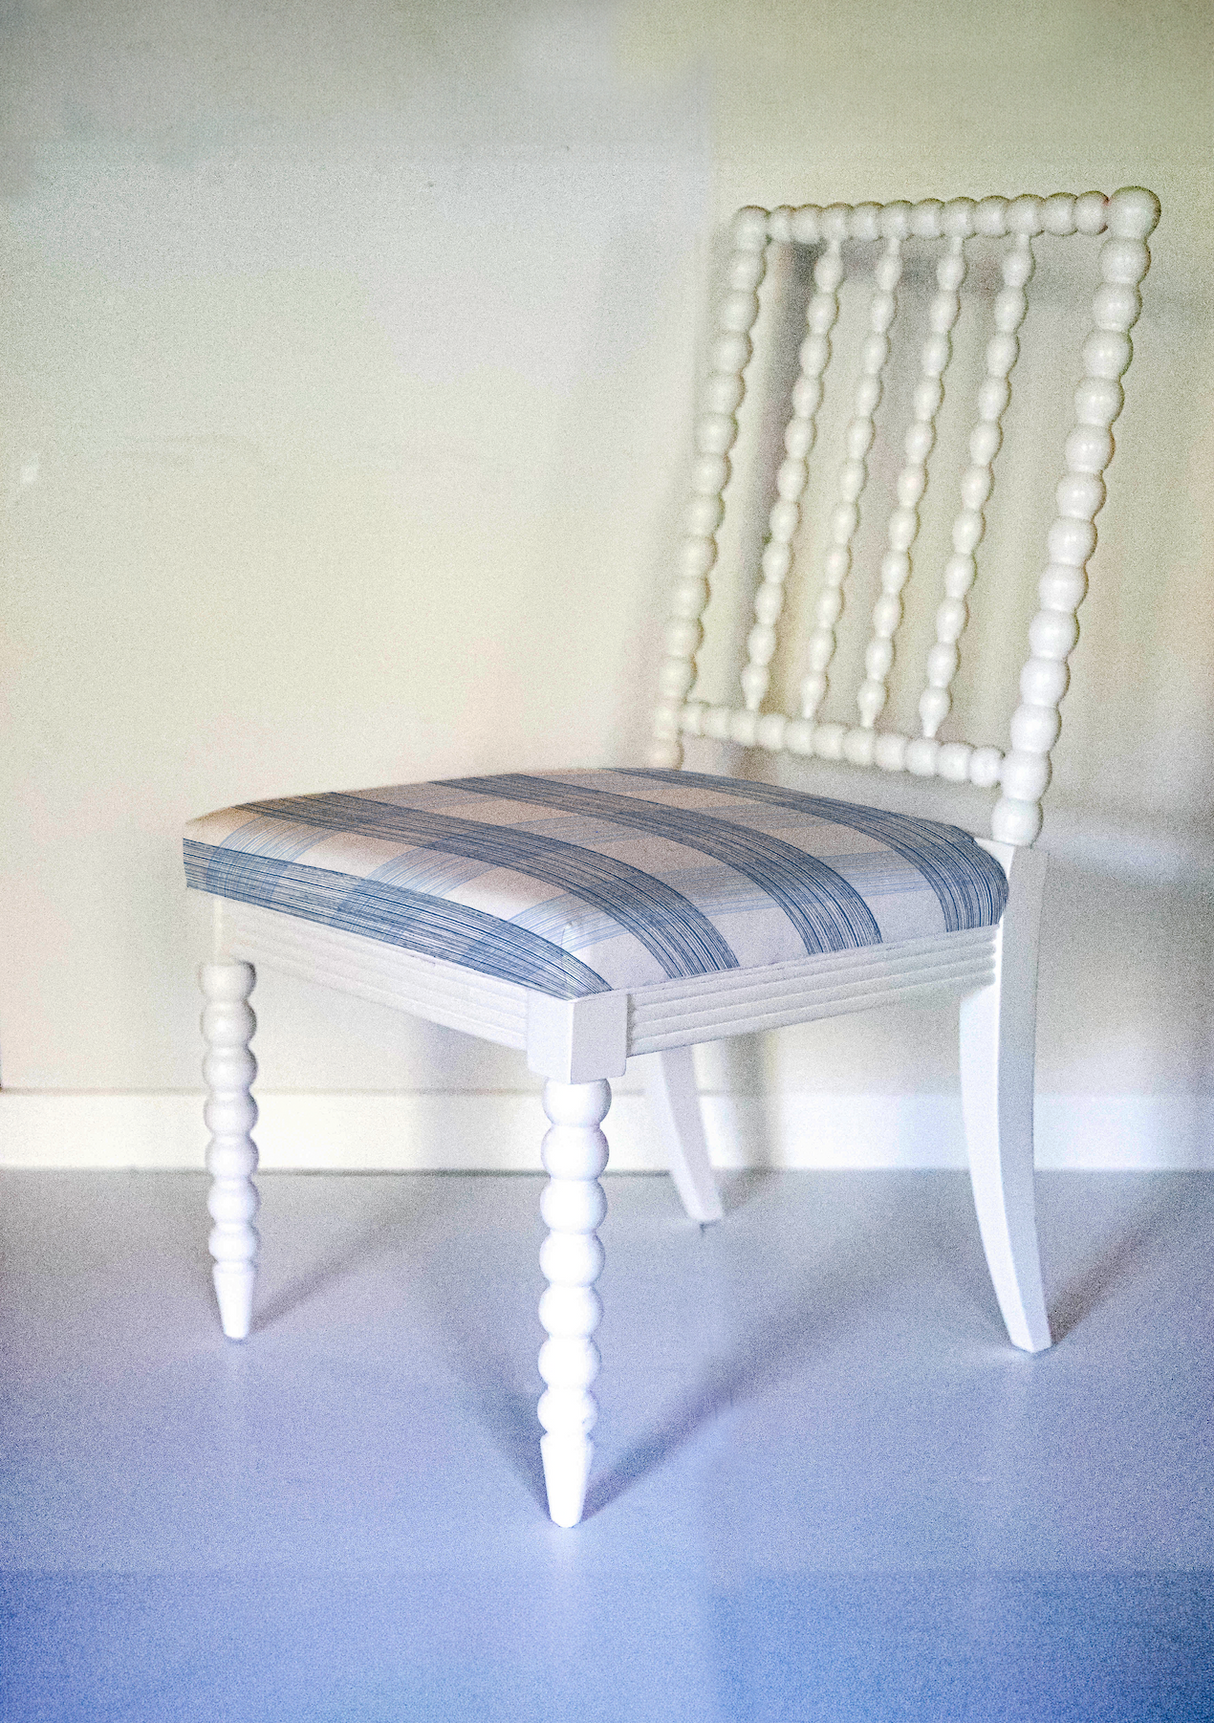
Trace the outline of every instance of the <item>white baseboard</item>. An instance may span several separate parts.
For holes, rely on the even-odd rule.
[[[381,1094],[261,1094],[257,1138],[265,1170],[354,1171],[381,1170],[538,1171],[543,1119],[537,1095],[449,1093]],[[957,1095],[838,1095],[800,1092],[763,1099],[707,1094],[703,1101],[713,1164],[728,1168],[959,1168],[965,1164]],[[183,1093],[0,1093],[0,1168],[195,1169],[203,1165],[206,1136],[201,1120],[202,1096]],[[1037,1102],[1037,1165],[1044,1169],[1214,1168],[1214,1095],[1042,1095]],[[606,1124],[615,1171],[661,1170],[642,1095],[618,1094]]]

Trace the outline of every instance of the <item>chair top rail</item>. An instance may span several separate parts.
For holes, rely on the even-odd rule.
[[[669,768],[682,764],[683,736],[704,736],[766,750],[999,789],[991,821],[993,838],[1019,847],[1037,839],[1078,623],[1114,439],[1110,430],[1124,403],[1121,380],[1133,356],[1129,331],[1141,312],[1139,288],[1151,261],[1146,241],[1159,220],[1159,201],[1150,191],[1131,186],[1108,196],[1098,193],[742,209],[737,213],[695,435],[693,474],[661,670],[649,763]],[[984,519],[1034,263],[1032,242],[1041,234],[1104,236],[1082,361],[1042,573],[1006,749],[937,739],[949,710]],[[738,706],[695,698],[696,667],[730,468],[769,244],[820,248],[806,312],[807,328],[777,466]],[[922,732],[914,737],[879,728],[923,493],[966,270],[964,246],[974,236],[1013,241],[1005,253],[960,499],[919,709]],[[897,298],[903,242],[910,239],[947,241],[939,265],[886,545],[854,724],[818,721],[848,574]],[[851,419],[847,422],[798,713],[763,710],[793,551],[844,274],[841,246],[848,241],[883,242],[874,267]]]

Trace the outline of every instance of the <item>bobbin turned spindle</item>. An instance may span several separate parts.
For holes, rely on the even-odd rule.
[[[1100,283],[1092,301],[1092,328],[1081,350],[1085,374],[1074,393],[1076,425],[1065,444],[1065,469],[1056,491],[1058,514],[1048,533],[1049,563],[1038,584],[1040,608],[1029,629],[1030,656],[1020,676],[1021,699],[1010,725],[1011,749],[1001,767],[1001,798],[991,819],[994,838],[1017,845],[1032,844],[1042,827],[1041,799],[1051,777],[1050,754],[1061,729],[1059,707],[1069,681],[1068,658],[1078,639],[1076,612],[1087,590],[1087,564],[1096,545],[1095,517],[1104,502],[1103,472],[1113,454],[1111,427],[1124,404],[1120,380],[1133,358],[1129,331],[1138,317],[1141,303],[1138,288],[1150,265],[1146,240],[1159,220],[1159,200],[1141,188],[1128,188],[1110,198],[1106,216],[1108,235],[1100,251]],[[1094,222],[1090,206],[1082,212],[1076,204],[1076,218]]]
[[[985,374],[977,395],[977,421],[969,439],[969,463],[960,478],[961,509],[952,526],[952,552],[944,571],[945,596],[936,613],[936,642],[927,655],[926,686],[918,704],[922,737],[909,745],[905,762],[910,771],[926,772],[938,763],[937,733],[952,707],[951,686],[960,663],[959,641],[969,621],[967,598],[977,575],[976,551],[986,529],[985,506],[993,487],[995,458],[1003,441],[1002,419],[1011,396],[1010,376],[1019,354],[1018,333],[1027,311],[1026,287],[1035,269],[1030,238],[1043,227],[1039,199],[1020,198],[1002,212],[1002,225],[1017,237],[1000,262],[1002,286],[994,305],[995,332],[985,348]],[[961,761],[954,755],[948,775],[962,777]],[[987,228],[996,226],[993,211],[987,211]]]
[[[836,627],[844,609],[844,586],[853,560],[853,542],[859,523],[861,497],[868,480],[867,460],[875,432],[874,417],[883,393],[883,375],[891,347],[889,332],[898,308],[895,293],[902,271],[902,243],[909,231],[909,205],[890,205],[880,212],[879,229],[886,242],[874,268],[874,291],[868,309],[868,333],[861,348],[860,375],[855,388],[852,416],[844,434],[844,458],[837,475],[838,498],[829,519],[831,543],[824,560],[822,584],[815,607],[815,624],[806,649],[807,672],[801,683],[801,718],[813,720],[828,689],[827,673],[837,647]]]
[[[728,456],[738,436],[737,409],[743,397],[742,375],[752,351],[749,334],[759,314],[758,288],[764,276],[768,216],[765,210],[746,208],[733,219],[733,247],[726,268],[727,289],[719,308],[717,333],[712,344],[709,373],[704,386],[702,411],[695,428],[696,457],[692,489],[678,555],[678,579],[664,641],[666,655],[659,669],[659,698],[648,762],[657,768],[681,765],[680,712],[694,680],[694,657],[703,636],[700,620],[709,598],[708,577],[717,557],[716,531],[723,514],[722,498],[730,473]]]
[[[606,1081],[569,1084],[549,1080],[544,1087],[543,1105],[551,1126],[543,1140],[543,1164],[551,1176],[541,1198],[541,1214],[550,1231],[541,1249],[540,1266],[549,1283],[539,1303],[540,1320],[549,1337],[540,1350],[539,1371],[547,1386],[537,1409],[544,1431],[541,1448],[551,1517],[558,1526],[571,1527],[581,1519],[593,1448],[590,1433],[597,1419],[597,1406],[591,1388],[601,1363],[592,1339],[603,1310],[595,1286],[605,1257],[596,1232],[606,1213],[606,1199],[598,1178],[608,1162],[607,1142],[599,1126],[610,1105],[610,1087]]]
[[[724,301],[724,331],[715,344],[696,447],[721,455],[734,445],[765,241],[816,247],[811,294],[761,562],[738,707],[695,697],[695,663],[728,470],[719,463],[697,467],[695,482],[710,493],[682,547],[683,572],[676,587],[650,761],[666,766],[682,762],[682,734],[1002,790],[991,823],[996,839],[1030,844],[1038,831],[1077,624],[1113,440],[1110,429],[1122,406],[1121,379],[1133,353],[1128,333],[1141,309],[1138,287],[1150,264],[1146,241],[1158,220],[1158,200],[1142,188],[1125,188],[1107,199],[1100,192],[899,203],[743,209],[735,220],[730,280],[742,284]],[[939,735],[950,714],[1009,400],[1035,270],[1034,241],[1041,235],[1080,240],[1106,232],[1075,409],[1039,596],[1007,750]],[[920,731],[915,737],[878,727],[888,694],[947,372],[967,274],[966,245],[973,238],[1011,241],[1003,252],[965,465],[918,708]],[[896,503],[885,524],[886,541],[853,725],[821,718],[859,525],[906,241],[943,242],[896,487]],[[798,713],[765,710],[811,460],[818,449],[818,422],[846,267],[843,248],[852,242],[880,246],[842,454],[819,587],[813,602]]]
[[[250,1091],[257,1067],[248,1045],[257,1023],[248,1001],[255,979],[254,967],[245,961],[206,962],[199,969],[200,984],[207,1002],[200,1021],[206,1046],[202,1069],[208,1090],[203,1117],[212,1134],[205,1160],[213,1181],[207,1205],[214,1223],[208,1244],[214,1261],[213,1276],[223,1330],[228,1339],[244,1339],[249,1332],[259,1239],[253,1223],[260,1203],[252,1178],[259,1157],[250,1134],[258,1112]]]
[[[957,234],[951,241],[936,270],[937,291],[928,310],[930,331],[920,350],[920,379],[914,393],[912,422],[904,438],[905,463],[896,482],[898,506],[891,514],[887,529],[887,550],[881,564],[881,593],[873,609],[873,632],[865,657],[866,678],[858,693],[857,702],[862,728],[871,731],[888,698],[887,680],[894,661],[893,637],[902,618],[902,591],[911,574],[911,550],[920,527],[918,506],[927,485],[927,462],[936,438],[935,421],[944,397],[944,377],[952,352],[950,336],[960,311],[960,289],[966,274],[963,235]],[[857,763],[872,763],[872,747]]]

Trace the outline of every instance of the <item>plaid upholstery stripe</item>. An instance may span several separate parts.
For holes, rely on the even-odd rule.
[[[337,873],[202,844],[187,838],[184,845],[187,884],[195,889],[280,911],[527,985],[559,998],[574,998],[609,990],[609,983],[567,952],[511,923],[460,904]]]
[[[625,770],[506,775],[257,802],[206,816],[186,827],[186,882],[195,889],[259,905],[449,961],[566,999],[618,988],[932,936],[997,923],[1006,901],[1006,880],[996,861],[956,828],[745,781],[685,772]]]
[[[780,905],[802,938],[805,952],[837,951],[880,943],[880,931],[863,897],[841,877],[815,857],[753,828],[735,826],[670,804],[520,773],[457,781],[462,789],[515,801],[535,803],[605,819],[619,825],[678,840],[747,876],[764,894]]]
[[[356,795],[334,793],[247,805],[249,812],[299,821],[309,826],[388,839],[489,862],[561,887],[612,916],[651,952],[671,979],[739,966],[737,957],[709,919],[665,882],[614,858],[560,840],[511,827],[490,826],[430,811],[371,801]]]
[[[691,781],[720,793],[787,809],[817,812],[821,818],[879,839],[918,869],[934,890],[944,915],[945,931],[953,932],[998,922],[1007,898],[1007,880],[998,862],[959,829],[898,814],[757,783],[715,777],[705,774],[642,768],[623,769],[620,775],[664,782]]]

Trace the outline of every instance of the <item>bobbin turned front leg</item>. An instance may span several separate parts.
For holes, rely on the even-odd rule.
[[[540,1300],[539,1317],[549,1337],[540,1350],[539,1371],[547,1386],[539,1402],[538,1416],[545,1431],[541,1445],[550,1516],[557,1525],[570,1528],[581,1520],[593,1448],[589,1435],[598,1415],[590,1387],[599,1372],[600,1357],[592,1338],[603,1311],[595,1287],[605,1255],[596,1232],[606,1213],[606,1198],[598,1179],[608,1160],[607,1141],[598,1127],[610,1107],[611,1091],[606,1080],[569,1084],[549,1080],[545,1085],[542,1104],[551,1125],[543,1141],[543,1163],[551,1177],[542,1194],[541,1213],[550,1231],[541,1249],[540,1266],[549,1284]]]
[[[201,1020],[206,1049],[202,1068],[208,1091],[203,1117],[212,1134],[207,1153],[207,1167],[213,1178],[208,1205],[214,1224],[208,1244],[214,1261],[213,1276],[224,1335],[241,1340],[249,1333],[258,1239],[253,1222],[260,1203],[252,1178],[259,1157],[250,1133],[258,1114],[250,1092],[257,1065],[248,1045],[257,1022],[247,1000],[256,980],[253,965],[238,961],[204,963],[199,970],[200,985],[207,1001]]]

